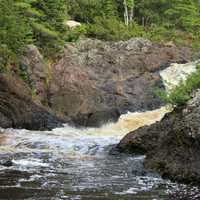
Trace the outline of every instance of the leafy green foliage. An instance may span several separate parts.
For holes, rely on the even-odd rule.
[[[0,50],[0,73],[5,73],[9,71],[9,64],[14,60],[15,56],[12,52],[13,51],[9,50],[6,46],[1,45]]]
[[[58,54],[59,51],[61,51],[64,44],[64,40],[63,40],[59,37],[59,33],[55,31],[49,29],[44,26],[44,25],[36,23],[33,23],[32,26],[34,35],[36,40],[35,43],[42,51],[45,56],[53,56],[54,54]]]
[[[77,41],[80,37],[85,35],[87,32],[87,27],[85,25],[81,25],[81,26],[76,27],[70,30],[67,34],[65,38],[65,41],[69,42],[73,42]]]
[[[1,0],[0,3],[0,70],[1,72],[5,72],[9,70],[8,68],[17,61],[17,57],[21,55],[23,52],[25,44],[26,45],[32,41],[31,38],[32,33],[29,24],[27,24],[26,19],[19,15],[19,14],[15,8],[13,0]]]
[[[191,47],[200,48],[200,5],[198,0],[143,0],[145,1],[137,0],[125,0],[127,1],[119,0],[67,0],[68,6],[68,12],[71,17],[76,20],[87,24],[87,36],[95,37],[106,40],[125,40],[131,37],[138,36],[142,36],[158,42],[173,41],[178,45],[190,46]],[[129,28],[124,27],[124,18],[125,10],[124,1],[126,3],[130,17]]]
[[[170,104],[174,106],[180,106],[185,104],[188,100],[192,98],[192,92],[200,88],[200,66],[198,66],[197,71],[188,76],[188,77],[186,81],[181,83],[180,85],[174,88],[168,92],[158,91],[157,94],[163,101]]]
[[[67,0],[67,2],[69,6],[69,14],[76,20],[85,23],[92,23],[94,22],[94,18],[98,16],[102,16],[103,14],[103,4],[101,0]]]
[[[38,46],[45,56],[51,56],[55,55],[56,52],[60,52],[62,49],[64,43],[63,36],[66,32],[66,28],[64,24],[64,20],[66,19],[67,15],[66,9],[67,9],[66,1],[64,0],[17,0],[15,4],[22,16],[27,19],[27,21],[30,25],[32,28],[34,43]]]
[[[105,16],[107,16],[112,17],[110,16],[116,17],[118,15],[117,10],[116,4],[114,0],[106,0],[104,5],[102,6],[103,10],[103,15]]]
[[[64,0],[8,0],[0,0],[0,73],[3,73],[13,71],[17,73],[25,80],[27,79],[27,74],[21,67],[20,69],[19,61],[27,45],[28,44],[33,43],[38,46],[45,56],[49,57],[56,56],[62,49],[64,45],[64,40],[66,32],[64,21],[67,16],[66,8],[67,10],[66,1]]]
[[[127,1],[127,5],[130,9],[131,8],[134,6],[135,2],[134,0],[126,0]]]
[[[62,51],[65,42],[75,41],[83,35],[99,38],[99,39],[116,41],[121,40],[126,40],[132,37],[136,37],[141,36],[157,42],[173,41],[178,45],[189,46],[195,48],[200,48],[200,7],[199,0],[119,0],[0,0],[0,71],[10,71],[6,69],[15,66],[25,47],[29,43],[33,43],[38,46],[43,54],[47,57],[55,57],[58,53]],[[70,29],[66,27],[66,20],[69,17],[82,23],[82,26],[76,28]],[[125,10],[128,10],[129,26],[125,26],[124,19]]]
[[[95,23],[91,25],[88,25],[87,30],[87,36],[91,37],[95,37],[99,39],[115,41],[124,40],[126,40],[132,37],[139,36],[143,36],[144,32],[143,28],[137,25],[136,23],[132,22],[132,24],[128,27],[122,22],[118,20],[115,18],[108,18],[96,17],[95,19]]]
[[[199,22],[200,22],[199,15],[198,7],[196,5],[194,1],[190,0],[185,0],[181,1],[172,1],[172,6],[165,10],[164,14],[171,24],[172,24],[172,21],[175,27],[179,27],[185,29],[199,28],[200,27]]]

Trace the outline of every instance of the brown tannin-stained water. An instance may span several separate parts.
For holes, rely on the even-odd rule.
[[[51,131],[35,131],[8,129],[0,129],[0,159],[4,166],[0,165],[0,200],[165,200],[169,199],[169,193],[177,188],[183,188],[186,187],[163,179],[157,174],[144,169],[143,163],[145,156],[113,155],[109,155],[109,151],[113,145],[119,143],[120,139],[129,132],[144,125],[148,125],[160,120],[167,111],[164,107],[157,110],[140,113],[129,113],[122,115],[117,123],[109,123],[99,128],[78,129],[66,125],[62,128],[58,128]],[[188,65],[182,65],[182,72],[179,72],[179,64],[172,66],[172,71],[164,71],[161,75],[166,82],[172,82],[175,73],[181,74],[189,73],[195,70],[196,63],[192,63]],[[9,167],[4,167],[11,164],[13,164]]]
[[[14,166],[8,167],[0,166],[0,199],[18,200],[63,200],[116,200],[124,200],[128,199],[143,200],[168,199],[168,189],[177,185],[165,180],[164,180],[157,174],[146,171],[143,166],[144,156],[109,155],[109,151],[112,145],[117,144],[124,135],[130,131],[146,124],[150,124],[161,119],[167,111],[163,108],[157,110],[143,113],[129,113],[121,117],[118,122],[114,124],[110,123],[100,128],[78,129],[66,125],[62,128],[58,128],[51,131],[42,131],[15,130],[13,129],[1,130],[0,141],[0,152],[2,162],[10,160]]]

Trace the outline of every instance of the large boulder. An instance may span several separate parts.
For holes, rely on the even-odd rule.
[[[48,130],[56,127],[61,126],[64,121],[56,117],[48,112],[47,110],[33,102],[31,95],[31,91],[22,80],[14,76],[10,75],[0,74],[0,127],[5,128],[11,128],[9,127],[17,128],[24,128],[34,130]]]
[[[159,107],[163,104],[155,95],[156,88],[164,88],[161,78],[158,71],[168,66],[171,62],[184,63],[192,59],[192,54],[190,49],[184,48],[180,48],[170,45],[157,45],[153,44],[149,41],[142,38],[134,38],[127,41],[115,42],[103,42],[98,40],[86,39],[80,41],[76,43],[68,44],[65,49],[64,55],[52,68],[52,81],[48,93],[48,105],[54,110],[67,116],[78,124],[88,126],[98,126],[110,120],[117,120],[120,114],[127,111],[148,110],[154,109]]]
[[[198,91],[195,95],[193,99],[185,106],[176,108],[173,112],[166,115],[161,122],[158,122],[150,126],[146,126],[139,129],[130,133],[122,139],[120,143],[117,147],[117,150],[121,152],[125,152],[137,154],[147,154],[145,165],[149,168],[157,170],[164,176],[170,177],[171,179],[181,181],[193,183],[200,183],[200,114],[200,92]]]

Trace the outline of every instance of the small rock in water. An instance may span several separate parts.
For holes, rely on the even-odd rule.
[[[8,167],[9,167],[13,166],[13,162],[10,160],[4,162],[0,164],[3,166]]]

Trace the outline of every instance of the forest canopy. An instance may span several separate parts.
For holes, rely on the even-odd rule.
[[[18,59],[23,53],[24,48],[31,43],[36,45],[46,57],[54,57],[61,53],[66,42],[75,41],[81,36],[92,37],[105,40],[126,40],[132,37],[145,37],[152,40],[159,41],[173,41],[179,45],[186,45],[199,48],[200,20],[200,0],[0,0],[0,71],[6,71],[10,65],[16,64]],[[82,26],[71,30],[67,27],[65,21],[69,19],[75,20],[81,22]]]

